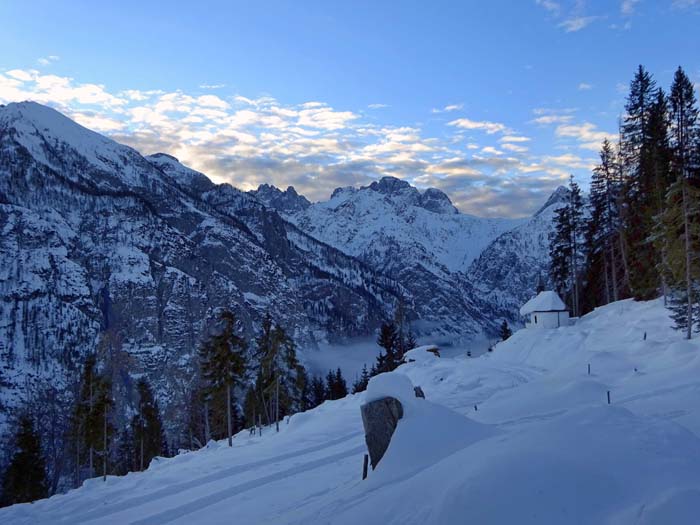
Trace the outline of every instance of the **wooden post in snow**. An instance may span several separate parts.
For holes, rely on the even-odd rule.
[[[279,432],[279,375],[277,375],[276,380],[276,390],[275,411],[276,431]]]
[[[607,402],[610,406],[611,402],[611,397],[609,389],[607,392]]]
[[[366,454],[364,455],[363,464],[363,469],[362,478],[363,480],[367,478],[368,470],[368,454]]]

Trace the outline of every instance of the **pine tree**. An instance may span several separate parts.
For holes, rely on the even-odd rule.
[[[354,394],[365,391],[368,385],[370,378],[370,374],[367,368],[366,364],[364,364],[360,376],[357,380],[353,385],[352,393]]]
[[[619,201],[622,184],[616,162],[616,156],[611,143],[605,138],[600,153],[600,163],[593,171],[590,193],[590,204],[591,212],[587,227],[586,238],[591,268],[588,279],[589,287],[593,290],[589,295],[594,295],[593,306],[619,300],[621,296],[621,283],[622,265],[619,253]]]
[[[698,128],[698,111],[692,83],[680,67],[675,74],[670,96],[670,140],[673,176],[675,180],[669,188],[666,199],[666,208],[661,218],[661,226],[666,259],[663,268],[673,289],[671,305],[676,326],[686,330],[686,338],[691,339],[694,319],[694,309],[698,299],[694,291],[698,286],[700,275],[697,260],[697,254],[700,247],[700,174],[698,170],[698,149],[700,145],[700,134]]]
[[[3,476],[2,483],[2,498],[0,506],[6,506],[18,503],[31,502],[48,496],[45,463],[41,450],[40,438],[35,429],[31,418],[27,414],[20,417],[16,436],[14,441],[15,452]]]
[[[335,392],[334,399],[341,399],[348,395],[348,391],[347,384],[344,378],[343,378],[341,369],[337,368],[335,375]]]
[[[228,445],[232,446],[233,425],[231,409],[232,401],[232,391],[244,378],[246,367],[246,352],[247,346],[245,340],[235,333],[236,318],[231,311],[225,310],[220,315],[220,319],[223,324],[221,331],[207,340],[200,349],[200,364],[203,378],[207,381],[209,393],[225,392],[225,404]]]
[[[315,376],[312,381],[311,388],[312,406],[314,407],[318,406],[324,402],[327,398],[326,391],[326,386],[323,379],[321,377]]]
[[[500,337],[502,341],[504,341],[510,338],[512,334],[512,332],[508,325],[507,321],[503,319],[503,321],[500,328]]]
[[[550,237],[550,276],[558,292],[567,296],[570,300],[574,316],[578,316],[580,312],[580,281],[586,261],[584,240],[586,225],[584,218],[584,207],[579,185],[570,177],[569,197],[565,205],[555,211],[554,229]]]
[[[159,407],[149,383],[144,377],[137,382],[138,402],[138,411],[132,420],[132,431],[134,439],[134,447],[138,460],[139,470],[146,468],[154,457],[167,455],[166,444]]]
[[[400,363],[397,357],[397,350],[399,339],[395,325],[390,322],[386,322],[381,325],[377,343],[385,351],[377,357],[377,369],[378,373],[393,371]]]
[[[644,300],[656,297],[661,281],[657,270],[659,258],[653,240],[654,217],[659,212],[657,195],[661,186],[660,181],[663,177],[657,171],[658,165],[661,161],[659,151],[663,137],[656,136],[663,130],[657,125],[664,110],[653,77],[640,65],[631,85],[625,109],[626,113],[621,132],[621,149],[622,165],[626,178],[622,211],[627,259],[628,278],[631,291],[635,298]]]
[[[95,354],[90,354],[85,360],[71,426],[71,443],[75,456],[75,482],[78,487],[83,480],[80,472],[87,455],[88,469],[88,476],[92,478],[95,474],[95,455],[101,455],[103,459],[103,475],[105,475],[109,450],[109,443],[114,429],[110,420],[110,414],[113,404],[111,392],[111,382],[98,371]]]

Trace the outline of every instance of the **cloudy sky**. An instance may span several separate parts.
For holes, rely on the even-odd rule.
[[[696,83],[700,81],[700,0],[480,0],[413,2],[406,1],[168,2],[73,2],[3,0],[0,4],[0,103],[30,99],[52,105],[84,125],[147,153],[168,152],[218,182],[226,181],[247,190],[265,182],[284,187],[292,185],[312,200],[325,200],[337,186],[364,185],[385,174],[405,178],[418,186],[443,188],[463,212],[484,216],[522,216],[532,213],[571,172],[585,187],[602,138],[615,135],[627,88],[637,64],[644,63],[662,86],[668,86],[675,68],[681,64]]]

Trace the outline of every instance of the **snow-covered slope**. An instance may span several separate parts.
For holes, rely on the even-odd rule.
[[[325,403],[316,409],[292,416],[278,433],[266,428],[261,437],[238,433],[230,450],[223,442],[170,459],[154,461],[146,472],[87,482],[82,488],[50,499],[0,510],[0,521],[21,524],[64,523],[196,523],[355,524],[504,524],[696,524],[700,507],[700,340],[686,341],[674,330],[660,301],[636,303],[628,299],[596,310],[573,326],[550,330],[521,330],[481,358],[437,358],[419,349],[409,355],[416,360],[388,375],[401,375],[423,388],[428,400],[411,398],[404,381],[373,380],[368,392]],[[359,407],[365,399],[389,392],[403,399],[407,408],[383,460],[364,482],[360,478],[364,447]]]

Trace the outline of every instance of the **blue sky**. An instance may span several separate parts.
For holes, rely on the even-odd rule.
[[[421,187],[434,186],[446,191],[462,211],[484,216],[520,216],[530,214],[572,172],[585,186],[602,137],[615,134],[628,83],[637,65],[643,63],[666,88],[676,67],[681,64],[696,83],[700,76],[700,0],[546,0],[433,2],[198,2],[62,2],[6,0],[0,4],[0,104],[29,98],[55,106],[85,125],[148,153],[165,151],[214,178],[248,190],[265,181],[283,187],[291,184],[313,200],[325,199],[336,186],[365,184],[385,174],[406,178]]]

